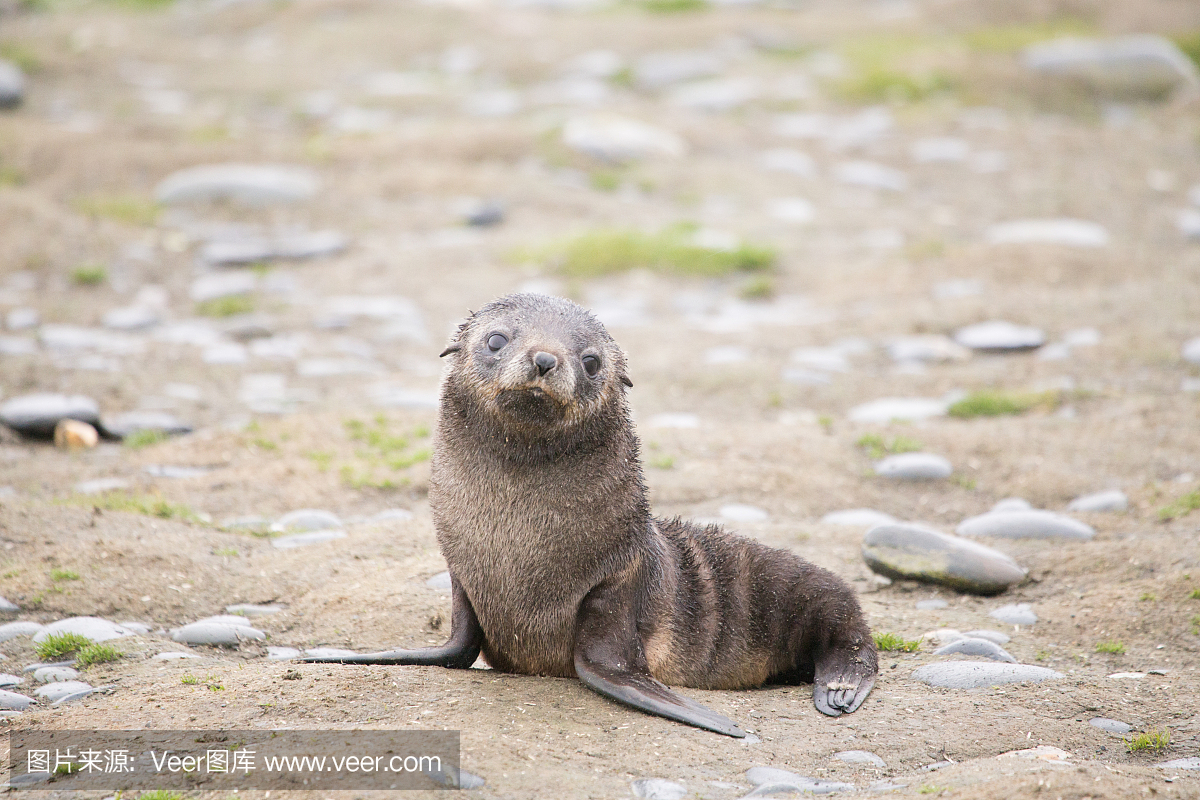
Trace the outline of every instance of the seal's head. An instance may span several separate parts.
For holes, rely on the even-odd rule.
[[[469,398],[471,416],[486,416],[508,432],[532,434],[554,434],[584,424],[612,404],[623,402],[624,387],[631,386],[624,354],[595,317],[583,307],[563,298],[531,294],[512,294],[488,304],[465,320],[442,356],[453,355],[454,361],[448,380],[453,381],[456,398]]]

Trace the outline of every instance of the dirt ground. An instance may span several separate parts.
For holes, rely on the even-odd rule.
[[[278,337],[301,336],[304,358],[369,365],[329,375],[289,359],[207,364],[193,345],[162,342],[153,330],[127,333],[140,350],[0,353],[0,400],[39,390],[92,395],[105,412],[163,408],[196,424],[195,433],[139,448],[108,442],[78,455],[0,433],[0,594],[23,609],[0,621],[92,616],[149,623],[155,633],[118,640],[127,657],[83,672],[102,692],[60,707],[37,706],[6,723],[15,728],[460,729],[463,768],[487,780],[478,797],[630,798],[636,778],[675,780],[697,797],[736,798],[751,790],[745,770],[763,765],[903,796],[1061,798],[1200,797],[1200,773],[1155,765],[1200,754],[1200,511],[1163,522],[1159,510],[1200,487],[1200,373],[1179,356],[1184,342],[1200,335],[1200,246],[1175,228],[1200,173],[1200,108],[1195,100],[1116,101],[1047,85],[1023,72],[1014,44],[1057,30],[1175,35],[1200,30],[1200,6],[1185,0],[821,2],[655,13],[633,6],[562,9],[494,2],[425,3],[354,0],[140,3],[53,1],[48,7],[0,6],[0,52],[30,73],[24,105],[0,114],[0,311],[36,307],[43,323],[93,327],[147,284],[166,289],[165,323],[194,318],[191,281],[210,271],[197,257],[203,223],[341,230],[351,242],[344,254],[256,267],[265,287],[252,298],[259,321]],[[1016,660],[1062,671],[1061,680],[972,691],[933,689],[909,677],[918,666],[943,660],[929,651],[882,654],[880,681],[860,712],[831,720],[812,708],[810,687],[687,693],[755,733],[754,741],[729,739],[621,708],[569,680],[411,667],[340,667],[267,661],[265,645],[366,650],[442,642],[448,630],[449,598],[424,583],[443,569],[426,501],[431,407],[390,407],[379,399],[400,389],[426,399],[437,389],[442,342],[469,308],[529,285],[570,296],[601,311],[630,358],[634,405],[656,513],[715,519],[732,502],[761,507],[768,520],[729,526],[833,570],[855,586],[874,630],[913,639],[937,628],[1004,629]],[[1029,569],[1029,580],[992,599],[873,577],[861,559],[862,530],[819,523],[828,511],[867,507],[946,530],[1013,495],[1056,512],[1084,492],[1125,490],[1129,511],[1075,515],[1098,530],[1091,542],[989,541]],[[601,108],[675,131],[688,143],[686,155],[610,167],[564,148],[563,121],[592,109],[535,99],[575,56],[599,48],[617,53],[627,67],[649,52],[696,50],[719,54],[723,74],[757,81],[759,97],[716,114],[682,108],[617,71]],[[644,271],[580,280],[518,252],[568,234],[605,226],[659,228],[685,220],[775,248],[769,300],[738,300],[750,277],[692,278]],[[304,164],[323,184],[313,199],[287,206],[152,206],[155,185],[175,169],[221,162]],[[1053,361],[1028,352],[898,369],[882,347],[895,336],[944,333],[990,318],[1040,327],[1052,342],[1077,328],[1097,328],[1100,342]],[[934,397],[988,388],[1059,391],[1059,405],[1014,416],[877,425],[850,421],[850,408],[882,397]],[[201,660],[152,661],[154,653],[183,649],[164,632],[235,603],[278,603],[284,611],[254,620],[270,640],[232,650],[197,647]],[[861,436],[909,437],[956,465],[953,480],[912,484],[874,478]],[[223,521],[252,515],[270,520],[297,508],[326,508],[347,521],[347,538],[288,551]],[[1111,240],[1101,248],[987,244],[987,226],[1016,218],[1074,217],[1103,224]],[[882,106],[894,125],[859,144],[786,138],[776,128],[780,115],[818,111],[839,119]],[[366,317],[333,329],[316,324],[330,296],[409,297],[421,313],[417,327],[399,336]],[[856,340],[848,369],[817,385],[784,379],[792,350]],[[1002,153],[996,169],[913,160],[912,145],[927,137],[961,137],[975,154]],[[935,92],[904,85],[880,98],[851,80],[873,64],[863,51],[888,61],[881,73],[950,75]],[[903,192],[838,183],[836,165],[854,158],[880,162],[908,175]],[[125,478],[128,497],[168,501],[162,516],[119,509],[74,487],[95,478]],[[244,402],[245,375],[284,374],[289,394],[284,414],[257,413]],[[1096,716],[1171,735],[1161,752],[1130,752],[1120,737],[1088,725]],[[787,146],[812,156],[813,178],[760,168],[760,153]],[[497,198],[507,214],[497,227],[464,226],[461,198]],[[432,75],[433,89],[400,96],[371,91],[373,75]],[[799,226],[763,213],[769,199],[800,196],[816,211]],[[393,469],[361,430],[402,437],[413,464]],[[0,643],[1,671],[16,672],[38,658],[27,637]],[[1031,603],[1040,621],[1014,629],[986,616],[1004,603]],[[884,770],[833,760],[845,749],[877,753]],[[504,113],[477,110],[488,91],[522,99]],[[705,353],[730,345],[746,349],[739,363],[710,363]],[[1067,752],[1066,760],[1002,755],[1043,745]],[[662,413],[696,414],[696,427],[654,427]],[[203,467],[190,478],[155,477],[152,465]],[[99,286],[72,279],[85,264],[106,268]],[[408,508],[413,519],[369,522],[375,513]],[[1123,654],[1097,652],[1099,642],[1121,642]],[[967,280],[979,287],[955,294],[946,282]],[[918,611],[916,601],[935,598],[947,607]]]

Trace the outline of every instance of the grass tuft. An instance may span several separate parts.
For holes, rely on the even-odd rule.
[[[739,291],[739,295],[742,299],[751,301],[760,300],[767,300],[775,296],[776,292],[775,285],[773,281],[769,276],[761,275],[752,278],[743,285]]]
[[[112,646],[104,643],[92,643],[81,649],[78,655],[78,662],[81,666],[86,667],[96,664],[113,662],[118,660],[122,657],[122,653]]]
[[[709,10],[710,6],[706,0],[637,0],[633,3],[635,7],[651,13],[662,14],[686,13]]]
[[[235,295],[203,301],[197,304],[195,309],[196,315],[221,318],[254,312],[256,306],[253,298],[243,295]]]
[[[55,661],[62,660],[67,656],[78,652],[93,644],[93,640],[75,633],[65,632],[51,634],[35,646],[40,659],[44,661]]]
[[[1051,391],[1035,393],[1023,392],[1010,392],[998,390],[985,390],[971,393],[965,398],[951,405],[947,411],[950,416],[963,419],[985,416],[1019,415],[1036,407],[1055,408],[1061,399],[1058,391]]]
[[[139,449],[159,443],[169,438],[168,434],[162,430],[148,429],[135,431],[124,437],[122,441],[124,445],[132,449]]]
[[[882,435],[875,433],[868,433],[860,437],[856,442],[857,446],[865,449],[871,458],[877,460],[882,458],[889,453],[893,454],[922,451],[923,446],[921,442],[910,437],[899,435],[886,440]]]
[[[1194,589],[1188,595],[1189,599],[1200,600],[1200,588]]]
[[[1134,753],[1148,750],[1157,753],[1169,747],[1171,738],[1169,729],[1152,729],[1123,740],[1129,753]]]
[[[86,265],[75,268],[72,272],[71,277],[72,281],[78,285],[85,286],[96,286],[105,282],[108,278],[108,273],[105,267],[98,265]]]
[[[878,650],[886,652],[916,652],[919,648],[920,644],[920,640],[905,640],[899,635],[892,633],[873,633],[872,635]]]
[[[1195,63],[1200,67],[1200,30],[1196,30],[1185,34],[1178,35],[1173,39],[1176,45]]]
[[[1095,651],[1099,653],[1105,653],[1109,654],[1122,655],[1126,653],[1126,647],[1119,641],[1113,640],[1098,642],[1095,647]]]
[[[1163,521],[1170,521],[1177,518],[1185,516],[1192,511],[1200,509],[1200,490],[1196,490],[1179,498],[1179,499],[1167,506],[1159,510],[1159,518]]]
[[[591,278],[639,269],[679,275],[713,277],[740,272],[758,272],[770,269],[776,258],[772,249],[743,244],[729,251],[700,246],[692,242],[693,226],[680,225],[655,233],[618,229],[595,230],[551,245],[538,252],[525,252],[518,255],[551,262],[561,274],[577,278]]]
[[[50,579],[55,582],[79,580],[81,576],[74,570],[55,568],[50,570]]]
[[[161,789],[143,792],[139,795],[138,800],[182,800],[182,794],[177,792],[173,792],[166,790]]]
[[[93,506],[105,511],[116,511],[139,514],[165,519],[176,519],[189,522],[200,522],[199,516],[187,506],[174,504],[160,497],[136,495],[118,491],[105,493],[95,497],[83,497],[74,502]]]
[[[1063,18],[1056,20],[1020,25],[991,26],[977,29],[966,34],[963,38],[967,46],[973,51],[987,53],[1014,53],[1038,42],[1060,37],[1073,35],[1078,36],[1095,33],[1095,27],[1082,20],[1073,18]]]

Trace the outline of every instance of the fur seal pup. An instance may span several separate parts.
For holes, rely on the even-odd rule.
[[[877,671],[877,651],[854,594],[840,578],[796,556],[708,526],[651,516],[625,390],[631,386],[624,355],[599,321],[572,301],[540,295],[514,294],[492,302],[466,319],[442,355],[452,358],[443,380],[429,495],[437,537],[452,578],[452,615],[450,641],[439,647],[307,660],[326,663],[406,664],[469,668],[482,650],[491,667],[506,672],[580,678],[591,690],[647,712],[734,737],[746,735],[733,721],[669,689],[668,685],[708,689],[744,689],[769,684],[814,683],[815,708],[832,717],[858,709],[872,688]]]

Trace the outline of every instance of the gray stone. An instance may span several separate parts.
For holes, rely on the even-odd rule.
[[[48,772],[34,772],[14,775],[10,775],[8,784],[12,788],[23,788],[47,782],[52,775]]]
[[[490,227],[501,224],[505,218],[505,209],[503,204],[494,200],[477,200],[462,209],[461,217],[467,225],[478,227]]]
[[[171,637],[174,641],[191,645],[210,645],[236,647],[244,640],[260,641],[266,639],[266,634],[247,625],[227,624],[220,622],[201,621],[186,625],[173,631]]]
[[[428,587],[440,592],[450,592],[452,589],[452,583],[449,571],[444,571],[433,576],[425,582]]]
[[[1016,659],[997,644],[986,639],[964,636],[964,637],[934,650],[934,655],[965,655],[985,657],[993,661],[1012,663],[1016,663]]]
[[[632,119],[610,115],[589,115],[570,118],[563,128],[562,139],[566,146],[576,151],[603,161],[617,163],[652,157],[679,157],[687,152],[687,143],[673,132]]]
[[[743,523],[754,523],[765,522],[770,518],[768,512],[758,507],[745,504],[728,504],[720,507],[718,513],[723,519]]]
[[[159,432],[168,435],[180,435],[189,433],[194,429],[191,425],[166,412],[154,411],[133,411],[100,418],[100,428],[105,435],[122,439],[132,434],[145,431]]]
[[[987,640],[999,645],[1003,645],[1010,641],[1011,637],[1002,632],[990,630],[975,630],[966,632],[962,635],[968,637]]]
[[[1005,321],[989,321],[964,327],[955,332],[954,338],[960,344],[973,350],[989,352],[1002,352],[1034,349],[1043,345],[1046,340],[1045,334],[1037,328],[1016,325]]]
[[[908,186],[908,178],[903,172],[874,162],[861,160],[855,160],[838,164],[834,170],[834,176],[840,183],[899,192],[904,191]]]
[[[41,700],[48,703],[53,703],[78,692],[92,689],[91,685],[82,681],[68,680],[59,682],[49,683],[36,689],[33,694]]]
[[[855,406],[849,411],[848,418],[853,422],[887,423],[894,420],[907,421],[917,421],[946,415],[950,404],[943,399],[915,398],[884,398]]]
[[[234,266],[252,264],[275,259],[303,259],[334,255],[346,249],[349,240],[342,234],[332,230],[315,231],[294,231],[281,233],[270,237],[254,236],[211,240],[201,249],[200,259],[213,266]]]
[[[1096,248],[1105,246],[1111,241],[1106,229],[1094,222],[1072,219],[1025,219],[992,225],[986,232],[986,238],[989,243],[995,245],[1005,245],[1044,244],[1075,247]]]
[[[0,673],[0,687],[8,687],[20,685],[24,682],[24,678],[19,676],[6,673]]]
[[[851,527],[860,527],[868,529],[880,525],[892,524],[900,522],[890,515],[871,509],[850,509],[832,512],[825,515],[820,519],[820,523]]]
[[[42,642],[50,635],[60,633],[75,633],[96,642],[100,642],[132,635],[132,632],[110,621],[101,618],[91,617],[73,617],[50,623],[34,636],[32,641],[36,644]]]
[[[1038,617],[1029,604],[1022,603],[1006,605],[996,609],[989,613],[990,617],[1002,622],[1015,625],[1032,625],[1038,621]]]
[[[233,614],[227,614],[223,615],[216,615],[197,620],[192,624],[209,623],[227,625],[231,625],[237,627],[252,628],[250,621],[244,616]]]
[[[937,610],[947,608],[949,604],[946,600],[938,598],[919,601],[915,604],[916,610]]]
[[[838,760],[848,763],[858,765],[868,765],[880,769],[886,768],[886,762],[878,755],[868,751],[856,750],[836,752],[833,757]]]
[[[1200,336],[1185,342],[1181,351],[1181,355],[1184,360],[1194,364],[1200,365]]]
[[[1200,757],[1190,757],[1188,758],[1178,759],[1159,763],[1157,766],[1164,769],[1200,770]]]
[[[3,597],[0,597],[0,612],[9,613],[20,611],[20,607]]]
[[[1079,512],[1121,512],[1127,510],[1129,503],[1127,495],[1119,490],[1112,490],[1084,495],[1076,498],[1068,506],[1068,510]]]
[[[232,200],[251,205],[258,205],[305,200],[314,195],[319,187],[317,175],[307,168],[290,166],[236,164],[220,164],[189,168],[171,174],[159,184],[156,190],[156,197],[159,202],[170,204],[201,201]]]
[[[109,687],[97,687],[85,686],[87,687],[59,697],[51,702],[52,707],[69,703],[83,698],[95,692]]]
[[[272,546],[277,549],[293,549],[340,539],[347,538],[347,534],[344,530],[336,529],[326,529],[278,536],[271,539]]]
[[[911,674],[914,679],[935,687],[961,689],[970,689],[1018,683],[1037,682],[1064,677],[1062,673],[1047,668],[1028,665],[987,662],[964,661],[960,662],[944,662],[922,666]]]
[[[241,604],[233,604],[225,607],[225,611],[229,614],[234,615],[243,615],[246,617],[267,616],[276,614],[283,610],[283,606],[273,605]]]
[[[52,438],[57,424],[64,419],[74,419],[94,426],[99,424],[99,406],[92,398],[80,395],[66,395],[54,393],[36,393],[15,397],[0,405],[0,422],[23,435],[41,438]]]
[[[0,59],[0,108],[11,108],[19,105],[22,101],[25,89],[25,77],[21,70],[14,64],[8,61]]]
[[[1108,718],[1098,717],[1089,720],[1089,724],[1095,727],[1110,733],[1124,736],[1132,731],[1132,726],[1124,722]]]
[[[782,769],[767,767],[753,767],[746,772],[747,778],[757,787],[744,797],[754,797],[778,794],[830,794],[845,791],[852,791],[856,788],[852,784],[826,781],[796,774]]]
[[[300,509],[288,513],[276,520],[270,527],[270,531],[292,533],[299,532],[318,531],[344,527],[339,517],[331,512],[318,509]]]
[[[953,467],[949,461],[943,457],[928,453],[903,453],[886,457],[875,464],[875,474],[881,477],[900,480],[935,480],[948,478],[953,473]]]
[[[46,683],[72,681],[78,678],[79,674],[78,671],[70,667],[58,666],[43,666],[34,671],[33,678],[40,683]]]
[[[1035,44],[1024,50],[1023,61],[1027,68],[1042,75],[1079,81],[1088,84],[1091,88],[1114,96],[1157,99],[1179,91],[1195,93],[1200,86],[1200,76],[1194,63],[1171,40],[1155,35],[1128,35],[1107,39],[1060,38]]]
[[[29,636],[36,635],[45,628],[42,624],[31,621],[16,621],[0,625],[0,643],[20,636]]]
[[[298,649],[286,647],[267,646],[267,657],[269,661],[289,661],[293,659],[298,658],[301,654]]]
[[[1041,539],[1090,540],[1095,534],[1095,530],[1086,524],[1062,515],[1042,510],[991,512],[966,519],[957,526],[956,531],[960,535],[976,537],[987,536],[1014,539],[1028,538]]]
[[[35,701],[31,698],[21,694],[0,689],[0,709],[22,711],[29,707]]]
[[[1024,579],[1027,573],[1007,555],[974,542],[912,524],[896,524],[875,527],[865,534],[862,550],[867,565],[875,572],[893,579],[908,579],[948,586],[957,590],[986,595],[995,594]]]
[[[1032,506],[1026,499],[1013,497],[1015,498],[1006,498],[999,501],[990,509],[994,513],[1002,513],[1016,511],[1032,510]]]
[[[74,657],[73,659],[56,662],[43,663],[37,662],[26,665],[23,669],[22,672],[32,674],[37,672],[37,670],[48,667],[72,667],[76,663]]]
[[[688,791],[686,787],[678,783],[658,778],[648,778],[632,781],[632,789],[634,796],[646,800],[681,800],[687,795]]]

